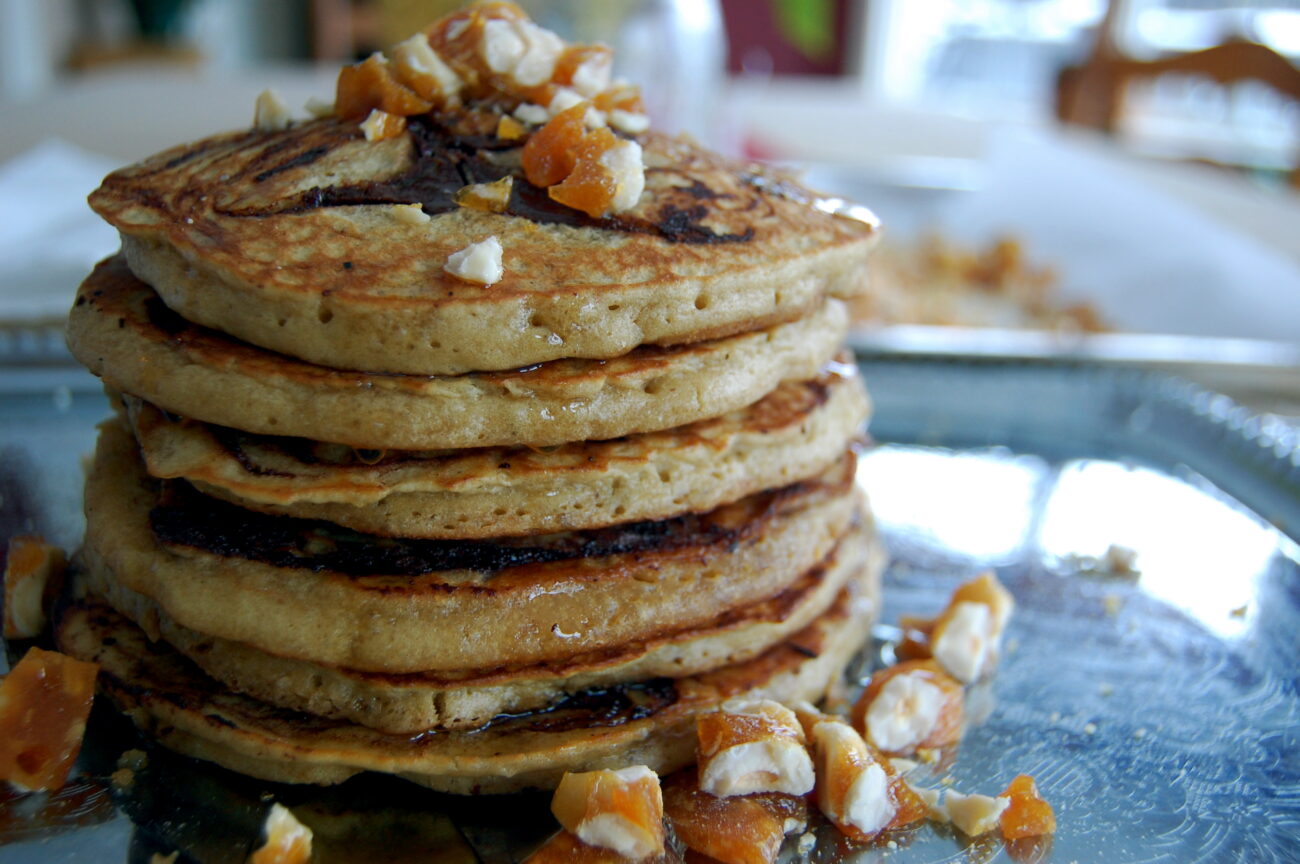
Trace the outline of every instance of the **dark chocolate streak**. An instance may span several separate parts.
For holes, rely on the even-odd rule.
[[[256,513],[201,495],[183,481],[166,482],[160,503],[150,511],[150,524],[159,542],[200,549],[220,556],[256,560],[273,566],[336,572],[351,576],[414,575],[453,570],[469,570],[490,574],[512,567],[559,561],[668,550],[690,546],[738,543],[747,527],[726,527],[699,515],[690,514],[666,520],[646,521],[595,530],[534,537],[487,540],[429,540],[379,537],[352,532],[328,522]]]
[[[512,173],[515,179],[505,213],[537,222],[656,235],[672,243],[703,244],[746,242],[754,237],[752,226],[741,233],[717,233],[701,222],[709,213],[703,205],[680,207],[670,202],[663,205],[654,219],[618,215],[597,219],[551,200],[546,190],[533,185],[507,167],[493,163],[485,154],[514,146],[493,137],[456,135],[426,115],[408,118],[408,135],[416,152],[408,170],[387,180],[314,188],[280,204],[263,208],[219,209],[225,216],[254,217],[305,212],[317,208],[385,204],[420,204],[424,212],[434,215],[456,209],[455,193],[465,185],[492,182]],[[258,183],[292,168],[309,165],[329,151],[324,145],[288,155],[286,159],[262,169],[253,179]],[[695,178],[681,193],[694,201],[731,196],[714,192]]]

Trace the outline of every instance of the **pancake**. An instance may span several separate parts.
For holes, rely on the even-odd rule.
[[[723,414],[758,401],[785,380],[809,379],[835,356],[848,326],[844,305],[833,299],[805,318],[759,331],[677,348],[644,347],[611,361],[557,360],[527,370],[442,377],[345,372],[288,359],[193,325],[169,312],[149,287],[132,276],[120,256],[101,263],[81,287],[69,319],[69,344],[75,356],[114,389],[133,394],[181,416],[261,434],[294,436],[364,448],[416,450],[512,445],[546,446],[667,429]]]
[[[857,521],[829,556],[776,596],[726,613],[702,627],[668,630],[652,638],[531,666],[497,667],[456,674],[420,673],[401,675],[370,673],[278,657],[234,641],[211,637],[180,626],[146,599],[96,579],[92,589],[153,638],[161,638],[212,677],[237,691],[271,704],[395,733],[478,727],[500,714],[521,712],[550,704],[573,692],[660,677],[681,677],[748,660],[800,630],[825,611],[850,578],[879,568],[883,555],[868,518]]]
[[[101,664],[99,687],[143,730],[170,748],[261,779],[279,782],[334,784],[364,770],[391,773],[439,790],[460,793],[504,793],[533,787],[552,788],[564,773],[644,764],[665,775],[694,759],[696,717],[733,697],[765,697],[783,701],[818,700],[861,646],[877,609],[878,583],[871,573],[847,586],[826,613],[803,630],[755,658],[707,673],[676,679],[660,679],[583,692],[545,710],[499,718],[479,730],[396,735],[274,707],[226,689],[162,643],[150,643],[145,633],[106,605],[84,600],[64,606],[55,615],[55,641],[63,652]]]
[[[808,381],[785,382],[759,402],[717,418],[674,429],[605,442],[579,442],[552,449],[488,448],[466,451],[372,452],[290,438],[258,436],[175,417],[133,396],[122,396],[125,411],[152,477],[185,479],[203,492],[253,510],[328,521],[367,533],[389,536],[463,539],[597,528],[625,522],[666,518],[686,512],[703,512],[761,490],[783,486],[820,473],[841,456],[866,419],[868,403],[851,357],[845,353]]]
[[[403,540],[354,534],[326,523],[257,514],[202,496],[180,483],[162,489],[145,474],[129,433],[117,421],[103,424],[95,461],[86,483],[86,535],[83,552],[92,579],[119,584],[154,601],[181,626],[282,656],[370,671],[415,672],[482,669],[486,666],[535,663],[613,647],[670,628],[700,627],[727,611],[778,594],[828,555],[855,511],[852,453],[819,477],[749,497],[707,513],[608,529],[492,541]]]
[[[858,291],[877,222],[867,211],[810,193],[786,177],[717,156],[686,140],[649,133],[639,136],[646,166],[646,190],[633,210],[597,220],[555,202],[521,176],[518,145],[485,134],[460,134],[448,125],[474,126],[474,117],[410,117],[407,135],[383,141],[367,142],[357,124],[330,119],[294,124],[284,131],[238,131],[175,148],[110,175],[90,197],[91,206],[120,231],[131,268],[181,316],[270,350],[336,368],[441,375],[511,369],[561,358],[610,359],[646,344],[672,344],[713,339],[804,317],[827,296],[846,297]],[[489,287],[458,280],[442,270],[450,254],[492,235],[504,246],[505,277]],[[491,181],[510,174],[515,188],[505,214],[457,207],[452,195],[467,183]],[[394,204],[420,203],[431,221],[416,224],[395,216]]]

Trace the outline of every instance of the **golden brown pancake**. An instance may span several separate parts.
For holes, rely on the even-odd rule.
[[[152,602],[101,579],[79,580],[154,638],[161,638],[209,675],[236,691],[271,704],[395,733],[479,727],[501,713],[517,713],[550,704],[576,691],[660,677],[681,677],[748,660],[805,627],[826,610],[849,579],[879,569],[884,554],[866,517],[854,524],[830,555],[788,588],[765,600],[729,611],[699,628],[670,628],[650,638],[545,663],[489,668],[456,674],[440,673],[385,674],[364,672],[275,656],[238,642],[208,636],[178,625]]]
[[[877,608],[878,584],[871,573],[851,582],[828,611],[803,630],[755,658],[710,672],[678,679],[657,679],[577,694],[545,710],[499,719],[479,730],[396,735],[274,707],[226,689],[162,643],[150,643],[146,634],[110,607],[91,598],[66,605],[55,616],[55,640],[62,652],[101,664],[100,687],[140,728],[170,748],[253,776],[278,782],[334,784],[364,770],[395,774],[436,789],[461,793],[491,793],[553,787],[564,772],[644,764],[665,775],[694,759],[696,717],[730,698],[753,696],[787,701],[819,699],[862,645]]]
[[[829,297],[856,293],[877,222],[867,211],[810,193],[788,178],[714,155],[687,141],[645,133],[646,191],[634,210],[595,220],[555,202],[521,176],[518,146],[487,136],[457,136],[435,118],[415,117],[406,136],[367,142],[357,124],[330,119],[295,124],[285,131],[239,131],[178,147],[110,175],[89,200],[96,211],[121,231],[130,267],[181,316],[268,349],[336,368],[443,375],[516,368],[560,358],[612,359],[640,346],[713,339],[804,317]],[[492,235],[504,246],[504,278],[489,287],[458,280],[442,270],[448,255]],[[514,191],[506,214],[458,208],[450,197],[467,182],[482,182],[513,175]],[[433,219],[417,225],[395,216],[397,203],[420,203]]]
[[[808,381],[786,382],[758,402],[718,418],[674,429],[603,442],[579,442],[541,450],[520,447],[428,452],[380,452],[280,437],[259,436],[176,417],[130,395],[120,397],[151,476],[184,479],[206,493],[257,511],[325,520],[363,532],[388,536],[465,539],[587,529],[709,510],[762,490],[786,485],[825,471],[860,431],[869,406],[855,367],[846,353]]]
[[[133,394],[181,416],[261,434],[294,436],[367,448],[416,450],[511,445],[547,446],[666,429],[717,416],[755,402],[785,381],[811,378],[836,355],[848,323],[842,302],[831,300],[805,318],[749,333],[677,348],[642,347],[612,361],[558,360],[519,371],[442,377],[346,372],[285,358],[191,324],[169,312],[148,286],[131,276],[120,256],[101,263],[80,289],[69,320],[69,344],[75,356],[114,389]]]
[[[486,666],[544,662],[586,651],[605,650],[665,629],[702,626],[726,612],[782,591],[829,554],[856,510],[851,453],[818,478],[748,497],[705,514],[606,529],[490,541],[401,540],[358,535],[324,523],[252,513],[174,484],[164,490],[144,472],[130,434],[117,421],[103,424],[95,462],[87,480],[85,557],[90,579],[114,583],[153,600],[181,626],[283,656],[363,670],[399,673],[482,669]]]

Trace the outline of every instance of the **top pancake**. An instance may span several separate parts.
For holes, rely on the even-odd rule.
[[[179,147],[111,174],[89,200],[95,210],[121,231],[128,264],[179,315],[265,348],[336,368],[438,375],[515,368],[559,358],[611,358],[644,344],[678,344],[744,332],[802,317],[828,296],[846,297],[856,292],[877,223],[867,211],[812,194],[783,177],[719,157],[683,139],[643,133],[647,187],[635,209],[597,219],[556,203],[522,177],[517,144],[443,125],[469,121],[445,116],[412,118],[406,135],[368,142],[356,123],[329,119],[296,123],[282,131],[238,131]],[[503,246],[504,277],[490,287],[462,281],[442,270],[449,254],[494,234]],[[501,214],[457,207],[451,197],[466,183],[491,181],[507,174],[514,177],[509,209]],[[420,203],[431,220],[419,224],[398,215],[400,203]]]

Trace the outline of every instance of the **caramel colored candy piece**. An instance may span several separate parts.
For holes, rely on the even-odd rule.
[[[66,559],[61,549],[47,543],[39,536],[13,537],[9,542],[4,577],[4,607],[3,636],[8,639],[34,638],[44,631],[46,623],[45,602],[50,584],[61,575],[66,565]]]
[[[313,834],[311,830],[298,821],[291,811],[276,802],[272,807],[265,821],[266,842],[249,857],[249,864],[308,864],[311,858]]]
[[[697,720],[698,760],[701,790],[720,797],[766,792],[802,795],[812,790],[814,782],[812,761],[807,751],[804,732],[795,713],[785,706],[770,700],[734,700],[723,704],[720,710],[703,715]]]
[[[530,137],[523,149],[522,162],[526,177],[530,183],[543,188],[552,186],[561,182],[573,171],[577,161],[577,149],[585,134],[586,103],[580,103],[556,115]]]
[[[80,749],[87,719],[92,705],[98,665],[33,647],[0,683],[0,776],[23,790],[54,790],[64,784]]]
[[[1013,779],[1001,796],[1011,801],[1000,817],[1000,826],[1003,837],[1009,840],[1054,834],[1056,826],[1054,811],[1050,804],[1039,795],[1034,779],[1030,776],[1022,774]]]
[[[852,727],[840,721],[827,721],[815,725],[813,735],[817,782],[816,799],[820,810],[843,833],[855,840],[870,840],[882,831],[904,826],[925,818],[926,805],[906,783],[897,776],[884,758],[870,747]]]
[[[865,739],[884,752],[895,755],[909,755],[922,748],[940,748],[956,742],[960,738],[964,707],[964,693],[961,684],[948,674],[934,660],[912,660],[876,671],[851,713],[852,725],[863,734]]]
[[[562,826],[585,844],[612,850],[625,857],[636,860],[663,853],[664,848],[663,805],[658,776],[646,766],[634,766],[624,769],[565,774],[556,790],[551,807],[553,813]]]
[[[785,835],[804,830],[807,824],[807,805],[804,798],[776,793],[720,798],[699,790],[696,772],[682,771],[668,780],[664,788],[665,815],[677,836],[687,848],[727,864],[771,864],[776,861]]]
[[[428,112],[433,107],[431,103],[422,99],[395,78],[386,59],[377,52],[360,63],[344,67],[340,72],[337,83],[335,109],[337,116],[346,120],[361,120],[367,117],[371,111],[377,109],[388,114],[404,117]]]

